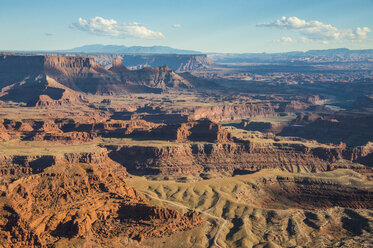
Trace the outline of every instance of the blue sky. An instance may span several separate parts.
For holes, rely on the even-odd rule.
[[[234,53],[253,52],[278,52],[298,50],[323,49],[345,47],[352,49],[367,49],[373,48],[373,0],[229,0],[136,0],[131,1],[121,0],[79,0],[0,0],[0,50],[42,50],[65,49],[90,44],[138,45],[142,46],[163,45],[183,49],[191,49],[206,52],[230,52]]]

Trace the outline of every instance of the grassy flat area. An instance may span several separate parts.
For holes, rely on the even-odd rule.
[[[230,132],[233,136],[243,140],[247,140],[253,142],[253,143],[268,144],[295,144],[304,145],[311,148],[318,147],[333,148],[333,146],[325,144],[322,144],[310,141],[300,140],[292,140],[291,138],[285,137],[278,137],[278,139],[274,140],[274,136],[272,137],[267,137],[260,132],[253,131],[249,131],[238,128],[231,126],[225,126],[224,128]]]
[[[99,141],[100,145],[108,145],[129,146],[133,146],[154,147],[160,147],[179,146],[183,146],[186,144],[208,144],[208,142],[194,142],[182,143],[165,140],[139,140],[128,138],[102,138],[100,142]]]
[[[296,118],[296,116],[295,114],[291,114],[291,115],[284,116],[280,116],[264,117],[258,117],[250,118],[250,121],[255,122],[260,122],[277,123],[286,123],[290,122]]]
[[[154,106],[160,105],[158,106],[165,109],[177,110],[184,109],[192,107],[205,107],[216,106],[222,104],[221,102],[217,102],[212,98],[203,98],[198,94],[191,92],[183,92],[181,95],[179,91],[174,93],[170,93],[156,94],[151,93],[137,94],[124,95],[116,96],[108,96],[88,95],[90,102],[100,103],[102,100],[107,99],[111,100],[112,106],[119,107],[140,106],[146,104],[151,104]]]
[[[179,146],[183,146],[191,143],[181,143],[173,142],[165,140],[136,140],[129,138],[103,138],[101,139],[97,139],[93,141],[88,143],[78,144],[73,144],[57,142],[45,141],[22,141],[17,139],[13,139],[8,141],[0,141],[0,154],[5,155],[27,155],[31,156],[35,155],[57,155],[69,153],[83,153],[96,152],[101,150],[103,146],[111,145],[126,146],[159,147],[157,148],[173,146],[174,147]],[[195,142],[192,144],[208,144],[205,142]]]
[[[187,143],[180,143],[163,140],[136,140],[128,138],[103,138],[96,141],[80,144],[73,144],[56,142],[44,141],[22,141],[17,139],[13,139],[8,141],[0,141],[0,154],[5,155],[27,155],[31,156],[36,155],[57,155],[69,153],[83,153],[96,152],[104,148],[99,147],[101,146],[112,145],[125,146],[132,146],[155,147],[183,146]],[[207,143],[201,142],[197,142],[193,144],[205,144]]]
[[[129,138],[102,138],[100,142],[101,145],[112,145],[123,146],[121,145],[131,146],[158,147],[177,146],[181,146],[184,144],[182,143],[178,143],[165,140],[137,140]]]
[[[4,106],[0,107],[0,118],[2,119],[21,120],[25,119],[44,120],[54,120],[57,118],[68,118],[78,120],[85,120],[93,118],[100,119],[104,119],[94,110],[82,105],[60,107],[56,106],[52,108],[44,109],[46,108],[22,107],[19,104],[15,105]]]
[[[98,147],[96,143],[74,144],[63,144],[54,142],[42,141],[28,141],[12,140],[7,141],[0,141],[0,154],[5,155],[31,155],[29,156],[36,155],[58,155],[68,153],[74,153],[97,152],[103,148]]]

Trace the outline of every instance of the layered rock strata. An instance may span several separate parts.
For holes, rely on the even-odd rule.
[[[351,168],[366,174],[369,178],[373,175],[373,171],[372,167],[361,165],[357,166],[349,165],[334,165],[335,162],[341,160],[347,160],[355,162],[364,162],[368,165],[372,163],[371,156],[373,150],[371,146],[354,148],[331,148],[317,147],[311,148],[304,145],[283,143],[265,144],[245,142],[245,143],[200,144],[196,143],[157,147],[145,146],[111,146],[107,148],[112,151],[109,154],[110,158],[122,164],[127,168],[129,172],[137,174],[162,174],[166,175],[177,174],[199,174],[205,172],[214,172],[221,173],[226,172],[231,174],[255,172],[262,169],[275,168],[286,171],[293,172],[315,172],[326,171],[338,168]]]
[[[125,172],[121,174],[121,169],[105,165],[96,165],[84,163],[68,165],[64,164],[52,166],[42,173],[25,177],[11,183],[4,189],[0,190],[0,242],[7,247],[45,247],[54,246],[59,244],[72,245],[79,240],[85,240],[97,246],[105,242],[109,242],[124,237],[140,241],[150,237],[163,237],[181,230],[187,230],[201,223],[201,219],[193,212],[183,214],[175,210],[151,206],[131,187],[125,183]]]

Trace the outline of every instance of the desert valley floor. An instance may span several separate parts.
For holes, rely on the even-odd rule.
[[[373,247],[373,79],[371,57],[346,56],[346,61],[340,64],[341,55],[330,56],[327,64],[321,55],[308,64],[292,62],[291,70],[279,73],[284,67],[277,62],[270,65],[256,64],[237,64],[231,57],[197,55],[193,56],[155,56],[151,61],[147,56],[88,54],[60,55],[1,53],[0,62],[0,247],[253,247],[257,248],[298,247]],[[158,59],[169,65],[149,67],[149,63]],[[126,61],[141,61],[137,64],[125,66]]]

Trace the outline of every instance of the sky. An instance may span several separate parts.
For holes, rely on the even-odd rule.
[[[0,0],[0,50],[54,50],[67,49],[92,44],[136,46],[150,46],[159,45],[205,52],[230,53],[249,53],[299,51],[315,49],[347,48],[354,49],[373,49],[373,0],[205,0],[88,0]]]

